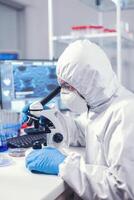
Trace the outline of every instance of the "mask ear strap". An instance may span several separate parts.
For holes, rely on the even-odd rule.
[[[90,107],[87,103],[87,113],[89,113]],[[81,98],[85,100],[86,101],[84,97],[77,91],[77,92]]]
[[[90,107],[87,103],[88,113],[90,109]]]
[[[81,98],[85,100],[85,98],[78,92],[77,92]]]
[[[90,107],[87,103],[87,109],[89,113]],[[77,94],[79,94],[81,98],[85,100],[85,98],[79,93]]]
[[[81,94],[77,92],[81,98],[85,100],[85,99]],[[87,103],[88,113],[90,109],[90,107]]]
[[[90,107],[87,103],[87,116],[88,118]]]

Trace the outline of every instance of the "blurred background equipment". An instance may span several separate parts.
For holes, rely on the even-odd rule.
[[[56,74],[56,61],[46,60],[7,60],[3,61],[0,61],[1,84],[1,105],[3,109],[9,109],[13,110],[17,112],[20,112],[26,103],[30,103],[36,100],[39,100],[48,95],[58,84]],[[58,96],[47,104],[50,106],[55,106],[59,107],[60,105],[59,94]]]
[[[8,110],[1,110],[0,108],[0,152],[4,151],[8,149],[7,144],[7,139],[15,137],[19,135],[20,131],[19,114],[15,112]]]

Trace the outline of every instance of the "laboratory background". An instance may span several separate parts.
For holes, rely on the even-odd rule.
[[[109,57],[113,68],[121,82],[129,89],[133,92],[134,90],[134,81],[133,77],[134,69],[133,67],[134,63],[133,57],[134,49],[134,27],[133,23],[134,11],[134,0],[124,0],[120,1],[120,5],[117,4],[118,1],[104,0],[75,0],[69,1],[59,0],[55,1],[39,0],[40,1],[32,0],[0,0],[0,56],[1,64],[0,62],[1,76],[1,107],[13,110],[21,109],[25,100],[32,98],[42,97],[46,95],[46,91],[39,91],[37,77],[35,78],[36,70],[41,73],[40,68],[36,69],[32,70],[33,66],[42,65],[46,65],[46,69],[41,69],[49,73],[55,73],[53,68],[57,63],[50,63],[50,61],[56,61],[67,45],[73,41],[86,38],[100,45],[105,51]],[[49,75],[46,75],[45,80],[41,76],[41,84],[47,84],[44,82],[50,82],[48,88],[43,90],[48,90],[56,84],[56,77],[52,80],[47,80]],[[48,63],[33,63],[32,60],[35,60],[35,62],[48,60]],[[19,62],[17,63],[11,61],[9,66],[8,60],[13,60]],[[24,66],[24,64],[27,71],[23,70],[20,66]],[[32,95],[32,87],[36,90]],[[22,63],[17,61],[17,60],[23,59]],[[49,70],[48,65],[52,65]]]
[[[58,87],[58,83],[56,73],[56,66],[58,58],[67,46],[73,41],[81,39],[88,39],[96,43],[105,51],[109,58],[113,68],[120,82],[128,89],[134,93],[134,7],[134,0],[48,0],[0,0],[0,165],[12,165],[12,159],[8,157],[3,156],[8,149],[7,144],[7,140],[17,136],[21,133],[20,120],[20,115],[22,110],[25,105],[32,103],[48,96],[54,89]],[[55,106],[64,113],[68,112],[67,108],[61,102],[59,92],[56,96],[48,101],[46,106],[54,107]],[[10,152],[11,156],[21,157],[26,152],[16,152],[11,150]],[[56,199],[60,192],[59,193],[55,193],[50,197],[48,193],[44,199]],[[43,190],[42,184],[39,192],[31,200],[37,199]],[[32,177],[28,183],[33,184]],[[7,196],[6,198],[1,200],[8,200]],[[47,190],[52,194],[52,191]],[[41,176],[39,179],[43,180]],[[31,191],[29,188],[29,194]]]

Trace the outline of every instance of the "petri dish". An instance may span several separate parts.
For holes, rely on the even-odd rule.
[[[5,155],[0,155],[0,167],[2,167],[10,165],[13,163],[12,159]]]
[[[25,155],[26,149],[24,148],[11,148],[8,150],[8,154],[13,157],[24,157]]]

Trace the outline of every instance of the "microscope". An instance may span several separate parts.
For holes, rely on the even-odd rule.
[[[26,134],[11,138],[7,139],[7,146],[10,148],[27,148],[31,147],[34,149],[38,149],[42,148],[42,144],[47,145],[59,147],[63,145],[65,140],[65,138],[63,138],[63,134],[62,134],[64,131],[58,117],[56,116],[60,113],[57,109],[44,109],[44,106],[60,92],[61,88],[59,85],[56,89],[51,92],[48,96],[44,98],[39,101],[36,101],[31,104],[30,105],[27,114],[29,118],[26,125],[30,126],[29,128],[25,128],[24,131]]]
[[[56,112],[52,109],[53,110],[48,109],[44,109],[44,106],[51,100],[59,93],[60,93],[61,88],[62,87],[58,86],[46,97],[38,101],[33,102],[29,107],[28,115],[29,119],[27,122],[27,125],[30,126],[33,124],[33,127],[24,129],[24,131],[28,134],[39,134],[44,133],[49,134],[53,134],[53,138],[52,136],[54,142],[58,143],[62,142],[63,138],[63,136],[60,132],[62,129],[61,125],[58,120],[54,117]]]

